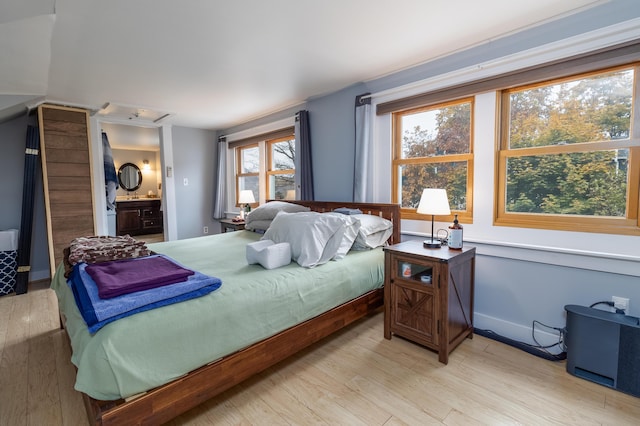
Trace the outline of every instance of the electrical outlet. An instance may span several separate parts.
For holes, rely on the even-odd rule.
[[[628,313],[629,307],[629,303],[630,299],[628,298],[619,297],[615,296],[612,296],[612,299],[611,299],[614,304],[615,309],[620,309],[625,311],[625,313]]]
[[[203,228],[203,232],[204,234],[208,234],[208,226],[204,226]]]
[[[183,184],[184,186],[188,186],[189,183],[188,178],[183,178]]]

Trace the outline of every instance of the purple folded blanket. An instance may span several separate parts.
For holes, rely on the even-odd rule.
[[[95,282],[98,288],[99,298],[106,299],[138,291],[150,289],[185,281],[194,271],[186,269],[164,257],[155,256],[133,259],[127,259],[88,265],[85,270]]]

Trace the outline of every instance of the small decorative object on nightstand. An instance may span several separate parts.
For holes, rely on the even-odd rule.
[[[385,276],[384,299],[385,308],[384,323],[384,337],[390,340],[393,333],[438,351],[440,362],[447,364],[450,352],[466,338],[473,338],[473,307],[475,260],[475,247],[465,247],[460,250],[438,249],[423,248],[422,241],[405,241],[385,248]]]
[[[229,230],[234,231],[241,230],[245,229],[245,221],[243,220],[239,221],[235,221],[231,219],[221,219],[220,222],[222,227],[222,231],[223,233],[229,231]]]

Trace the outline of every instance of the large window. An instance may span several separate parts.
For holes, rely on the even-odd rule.
[[[253,138],[254,143],[241,143],[235,148],[236,168],[236,206],[240,205],[237,201],[241,190],[252,190],[256,202],[253,207],[258,205],[260,200],[271,199],[295,199],[295,140],[292,127],[290,135],[285,131],[278,132],[280,137],[262,139],[258,136]]]
[[[501,102],[501,128],[499,158],[499,176],[496,224],[502,225],[595,232],[640,234],[638,226],[638,182],[640,178],[640,147],[633,110],[637,102],[638,86],[636,82],[638,67],[628,66],[503,91]]]
[[[472,223],[473,135],[472,137],[473,99],[468,98],[461,100],[393,113],[394,132],[393,143],[392,181],[393,189],[392,194],[393,202],[401,204],[402,218],[423,219],[415,212],[424,188],[443,188],[447,190],[451,211],[459,215],[460,220],[467,223]],[[443,217],[438,220],[448,220],[453,217]]]

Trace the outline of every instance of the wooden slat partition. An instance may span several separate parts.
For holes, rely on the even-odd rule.
[[[43,177],[49,248],[50,267],[52,278],[58,264],[62,261],[64,248],[68,246],[71,240],[77,237],[95,234],[95,221],[93,205],[93,189],[88,114],[86,110],[45,104],[38,107]]]

